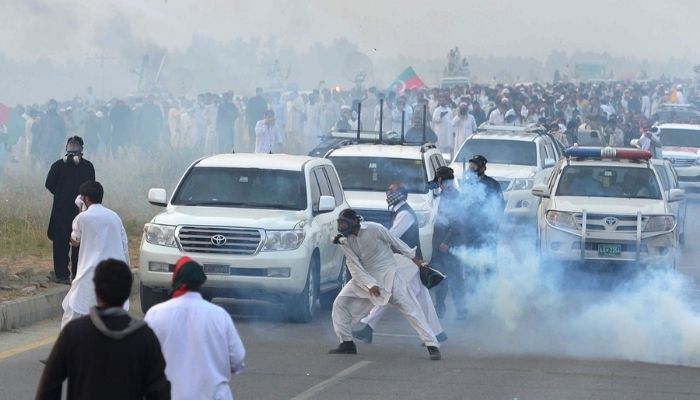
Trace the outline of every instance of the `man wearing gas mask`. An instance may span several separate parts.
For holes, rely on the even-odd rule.
[[[463,216],[465,211],[461,201],[461,195],[454,183],[454,171],[450,167],[442,166],[436,170],[434,179],[429,183],[429,187],[440,188],[440,200],[434,225],[432,266],[447,276],[445,279],[447,284],[443,283],[434,288],[435,296],[435,306],[438,317],[443,318],[446,307],[445,302],[449,289],[457,315],[457,319],[466,319],[465,292],[465,273],[463,264],[454,252],[464,245],[463,234],[464,229]]]
[[[416,257],[422,259],[419,236],[419,226],[417,217],[414,211],[407,202],[408,190],[405,185],[398,183],[392,183],[386,193],[387,203],[392,216],[392,225],[389,231],[392,235],[400,239],[416,252]],[[422,283],[418,268],[405,257],[399,254],[394,254],[399,272],[417,299],[429,325],[439,342],[443,342],[447,339],[436,313],[429,291]],[[372,342],[373,332],[386,310],[388,306],[374,306],[367,317],[360,320],[365,326],[361,329],[353,332],[353,336],[368,343]]]
[[[340,234],[333,241],[340,246],[346,258],[348,269],[352,277],[338,295],[333,305],[332,316],[335,333],[342,342],[337,348],[329,351],[330,354],[356,354],[357,350],[352,335],[351,325],[368,314],[374,306],[382,306],[390,304],[398,308],[419,336],[428,349],[431,360],[439,360],[441,356],[438,342],[428,323],[419,303],[414,294],[399,273],[392,249],[409,258],[419,267],[424,262],[415,256],[415,251],[378,223],[370,222],[361,222],[361,218],[351,209],[346,209],[340,213],[338,220],[338,230]]]
[[[47,176],[45,186],[53,196],[53,201],[48,230],[48,237],[53,243],[53,256],[55,280],[59,283],[70,284],[71,277],[75,277],[77,272],[78,253],[79,247],[70,247],[70,242],[73,220],[80,211],[74,202],[79,193],[80,185],[87,181],[95,180],[95,171],[92,163],[83,158],[83,140],[78,136],[74,136],[68,139],[66,146],[66,153],[64,157],[53,163]],[[67,269],[70,261],[71,270]]]

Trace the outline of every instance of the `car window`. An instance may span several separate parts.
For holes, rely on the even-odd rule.
[[[330,183],[333,194],[336,200],[336,206],[340,206],[343,202],[344,198],[343,190],[340,182],[338,179],[334,169],[329,166],[324,166],[323,168]]]
[[[312,209],[313,212],[318,212],[319,208],[320,197],[321,193],[318,180],[313,170],[309,175],[309,185],[311,193]]]
[[[552,144],[549,140],[548,138],[543,138],[544,147],[545,151],[545,158],[556,160],[556,158]]]
[[[492,164],[506,164],[536,166],[538,165],[536,144],[532,141],[500,139],[481,139],[473,138],[466,141],[457,155],[453,160],[458,163],[467,162],[474,154],[481,154]]]
[[[427,193],[426,182],[427,182],[426,169],[423,159],[413,159],[355,156],[332,156],[328,158],[333,162],[342,182],[344,190],[369,191],[385,192],[390,183],[401,182],[405,185],[410,193]]]
[[[317,179],[318,184],[320,189],[320,196],[333,196],[329,181],[322,169],[323,168],[315,168],[313,171]]]
[[[196,167],[190,170],[179,186],[172,200],[172,204],[187,206],[231,207],[278,209],[301,210],[306,209],[307,203],[307,197],[303,174],[299,171],[292,171],[252,168]]]
[[[671,187],[669,177],[668,177],[666,169],[664,165],[654,165],[654,168],[661,180],[662,186],[664,191],[668,191]]]
[[[673,188],[677,188],[676,189],[680,187],[679,179],[677,174],[670,162],[666,161],[665,164],[667,172],[669,173],[672,178],[672,184]]]
[[[660,136],[663,146],[682,147],[700,148],[700,130],[692,129],[680,129],[660,128]]]
[[[544,143],[541,141],[540,140],[538,144],[539,152],[539,165],[544,166],[544,160],[546,157],[546,152]]]
[[[662,199],[662,192],[655,174],[650,169],[612,166],[568,165],[562,172],[557,188],[556,195],[563,196],[640,198],[645,199]]]

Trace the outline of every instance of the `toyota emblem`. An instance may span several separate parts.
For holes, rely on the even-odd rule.
[[[216,246],[222,246],[226,244],[227,240],[226,236],[225,236],[221,234],[217,234],[211,237],[211,243]]]
[[[611,226],[615,225],[619,222],[617,218],[613,217],[606,217],[604,220],[605,224],[609,226]]]

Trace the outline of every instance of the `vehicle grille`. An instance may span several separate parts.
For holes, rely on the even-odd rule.
[[[388,228],[392,227],[391,226],[392,219],[391,212],[388,211],[367,209],[356,209],[357,214],[361,215],[365,221],[369,221],[378,223]]]
[[[590,231],[627,232],[637,232],[637,216],[633,215],[615,215],[593,214],[587,214],[586,229]],[[578,228],[581,229],[583,222],[583,218],[582,214],[578,213],[573,216]],[[641,225],[643,229],[649,217],[647,216],[642,216]],[[611,217],[615,218],[617,222],[613,224],[607,224],[606,219]]]
[[[669,158],[669,159],[674,167],[690,167],[694,165],[695,165],[696,161],[694,158]]]
[[[197,253],[248,255],[255,254],[258,249],[263,238],[263,230],[244,228],[214,227],[188,226],[182,226],[178,232],[178,240],[183,251]],[[218,235],[224,236],[225,240],[218,240],[219,244],[215,244],[216,240],[213,238]]]

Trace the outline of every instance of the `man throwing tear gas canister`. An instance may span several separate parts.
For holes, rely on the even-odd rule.
[[[380,306],[390,304],[399,309],[427,347],[431,360],[439,360],[441,356],[438,342],[429,325],[418,301],[398,271],[392,248],[410,259],[419,266],[424,262],[415,256],[415,251],[393,235],[382,225],[371,222],[361,222],[361,218],[351,209],[346,209],[340,213],[338,221],[338,230],[340,234],[333,241],[340,245],[347,260],[347,265],[352,278],[342,289],[333,304],[332,317],[335,332],[342,343],[336,348],[328,352],[332,354],[356,354],[357,350],[352,335],[351,325],[368,314],[375,305]]]

